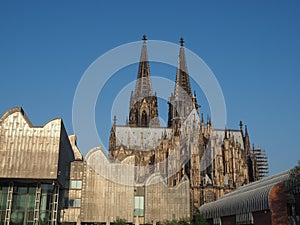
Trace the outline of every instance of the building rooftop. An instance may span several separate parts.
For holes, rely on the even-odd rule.
[[[206,218],[218,218],[226,216],[241,214],[251,212],[257,211],[268,210],[270,206],[269,196],[271,191],[273,187],[279,183],[287,180],[289,175],[289,171],[286,171],[279,174],[265,178],[255,182],[240,187],[235,191],[225,195],[220,199],[214,202],[208,203],[200,207],[200,211],[202,215]]]

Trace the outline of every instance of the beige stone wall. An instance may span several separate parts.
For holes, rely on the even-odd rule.
[[[145,223],[152,223],[153,220],[160,221],[178,219],[189,217],[190,213],[190,196],[189,181],[187,180],[181,181],[177,186],[173,187],[168,187],[159,174],[154,174],[146,181],[145,192]]]
[[[110,163],[100,148],[93,148],[87,155],[85,160],[84,169],[83,180],[81,216],[80,215],[81,222],[112,222],[117,219],[117,217],[125,219],[129,222],[133,222],[134,200],[134,184],[133,186],[134,171],[133,167],[127,164],[133,163],[134,157],[126,159],[126,164],[114,163]]]
[[[50,121],[41,127],[33,126],[22,110],[23,109],[18,107],[7,111],[0,119],[0,178],[19,178],[26,179],[30,178],[35,179],[56,179],[60,176],[64,177],[64,172],[68,169],[70,158],[74,158],[70,152],[72,151],[69,146],[59,147],[64,145],[66,143],[61,143],[62,119],[55,119]],[[59,171],[59,152],[61,148],[66,153],[69,152],[62,163],[61,166],[62,171]]]

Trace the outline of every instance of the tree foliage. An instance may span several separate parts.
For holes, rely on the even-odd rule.
[[[206,221],[200,213],[200,211],[196,208],[194,208],[194,215],[191,219],[187,218],[182,218],[178,220],[166,220],[162,222],[161,221],[157,221],[156,224],[159,225],[207,225],[207,223]],[[114,225],[125,225],[127,224],[126,220],[118,217],[117,218],[114,222]]]
[[[178,220],[166,220],[162,222],[159,221],[155,224],[160,225],[207,225],[207,223],[206,221],[200,213],[200,211],[196,208],[194,208],[194,215],[191,219],[187,218],[182,218]]]
[[[296,166],[290,171],[288,180],[287,180],[286,184],[286,188],[287,192],[292,193],[299,193],[300,189],[300,161],[298,161],[298,165]]]
[[[117,218],[114,222],[114,225],[126,225],[127,224],[126,220],[118,217]]]
[[[198,208],[194,207],[194,213],[193,218],[192,216],[190,223],[191,221],[191,225],[207,225],[207,222],[201,214]]]

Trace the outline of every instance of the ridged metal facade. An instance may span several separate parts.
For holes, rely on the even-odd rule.
[[[75,159],[69,139],[61,119],[55,119],[50,121],[43,126],[33,126],[21,107],[17,107],[9,110],[0,118],[0,209],[0,224],[39,224],[43,223],[52,224],[57,224],[59,217],[59,205],[62,198],[59,191],[65,188],[69,180],[70,163]]]
[[[235,191],[231,193],[225,195],[220,199],[214,202],[208,203],[200,207],[200,211],[202,215],[206,218],[218,218],[233,215],[246,214],[252,212],[261,211],[270,209],[270,192],[273,188],[273,187],[279,183],[287,180],[289,175],[289,171],[287,171],[276,175],[272,176],[252,183],[239,188]]]

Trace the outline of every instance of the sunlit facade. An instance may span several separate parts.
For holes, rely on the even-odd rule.
[[[135,186],[135,170],[127,164],[133,164],[135,160],[134,156],[130,157],[120,163],[110,161],[100,147],[91,149],[84,159],[76,145],[76,139],[75,135],[68,136],[61,119],[55,119],[50,121],[43,126],[33,126],[21,107],[17,107],[9,110],[0,117],[0,224],[13,225],[46,224],[50,225],[61,224],[86,224],[113,223],[118,217],[124,219],[129,223],[145,223],[189,217],[190,208],[189,187],[189,180],[185,179],[175,188],[166,185],[160,174],[153,174],[142,184]]]
[[[59,208],[62,201],[62,196],[60,193],[67,187],[70,168],[70,163],[76,159],[73,150],[61,119],[57,119],[50,121],[42,127],[33,126],[21,108],[17,107],[6,112],[0,119],[0,211],[0,224],[11,224],[15,225],[36,224],[56,224],[59,219]]]

